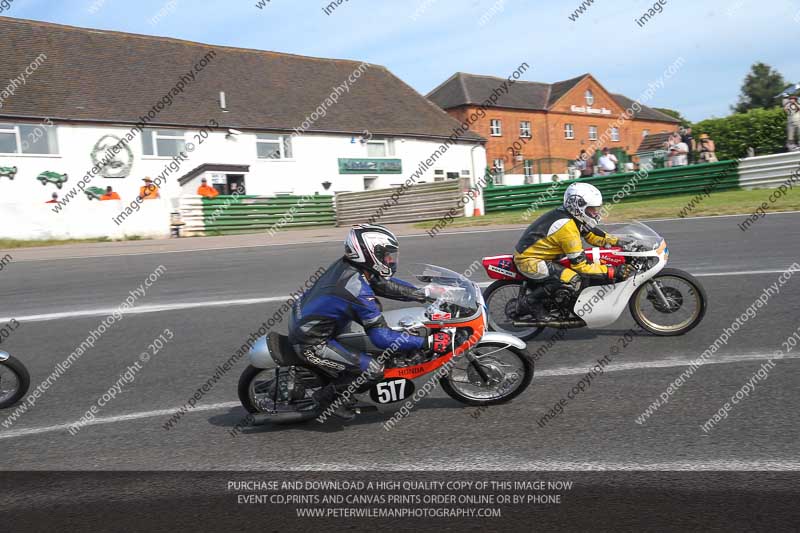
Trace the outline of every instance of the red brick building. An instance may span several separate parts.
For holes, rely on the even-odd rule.
[[[645,135],[677,130],[679,122],[671,117],[641,104],[623,95],[610,93],[590,74],[551,84],[522,81],[511,84],[503,78],[457,73],[428,94],[428,98],[452,116],[469,124],[471,130],[487,138],[487,158],[489,165],[505,172],[505,184],[539,181],[539,175],[548,182],[553,173],[565,178],[568,162],[577,158],[582,148],[591,153],[605,147],[634,154]]]

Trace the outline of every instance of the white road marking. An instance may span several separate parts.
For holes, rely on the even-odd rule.
[[[651,368],[664,368],[689,366],[693,359],[667,359],[663,360],[611,364],[605,368],[605,372],[625,371],[629,370]],[[96,425],[102,425],[149,418],[171,416],[183,406],[171,408],[98,418],[83,426]],[[796,355],[777,357],[771,354],[748,354],[721,356],[712,360],[707,360],[705,364],[728,364],[772,359],[776,360],[785,359],[800,359],[800,352]],[[79,421],[69,423],[5,431],[0,433],[0,440],[61,431],[66,431]],[[537,371],[534,380],[546,377],[577,375],[584,374],[592,368],[576,367],[564,367],[547,370]],[[227,409],[240,406],[240,402],[226,402],[213,404],[201,404],[186,412],[185,416],[198,412]]]
[[[289,295],[242,299],[218,300],[192,302],[181,302],[170,304],[158,304],[135,307],[125,311],[123,315],[134,314],[144,314],[197,308],[251,305],[275,302],[283,302],[290,298]],[[101,308],[76,311],[29,315],[17,315],[0,318],[0,322],[9,322],[15,319],[20,322],[36,322],[75,318],[98,317],[103,317],[113,314],[119,308]],[[776,274],[782,273],[786,270],[755,270],[751,271],[711,272],[691,273],[694,277],[738,276],[747,275]],[[493,281],[477,282],[478,286],[484,288],[490,285]]]
[[[713,215],[704,216],[667,218],[659,219],[643,219],[642,222],[657,222],[678,221],[695,220],[736,217],[748,217],[752,215],[752,213],[743,213],[739,214]],[[766,213],[766,216],[770,216],[792,214],[800,213],[800,211],[794,210],[796,211],[783,211],[768,213]],[[625,224],[623,222],[613,224]]]
[[[122,415],[97,418],[80,426],[84,429],[89,426],[122,422],[147,418],[171,416],[183,406],[174,408],[133,413]],[[55,425],[6,431],[0,433],[0,440],[8,438],[14,438],[45,433],[64,431],[68,431],[74,424],[78,424],[78,420],[74,422]],[[222,403],[199,405],[187,412],[186,414],[221,409],[226,409],[242,405],[238,402],[226,402]]]
[[[355,463],[340,464],[336,463],[293,465],[260,461],[254,463],[238,466],[242,470],[259,470],[282,469],[290,471],[349,471],[375,469],[386,471],[429,471],[433,470],[450,471],[609,471],[776,471],[800,471],[799,461],[726,459],[702,461],[670,461],[649,463],[639,462],[620,462],[539,460],[531,461],[515,457],[498,461],[487,455],[476,457],[463,457],[456,463],[451,456],[441,460],[431,459],[400,464],[373,464],[366,465]]]
[[[145,305],[128,309],[122,312],[123,315],[152,313],[196,308],[261,304],[272,302],[286,301],[290,296],[280,296],[244,299],[191,302],[168,304]],[[33,315],[0,318],[0,322],[8,322],[14,319],[20,322],[32,322],[56,320],[69,318],[104,317],[119,311],[118,308],[106,308]]]

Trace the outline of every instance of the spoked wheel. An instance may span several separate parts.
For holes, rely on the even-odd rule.
[[[691,275],[678,269],[666,268],[639,288],[633,295],[629,304],[630,311],[635,321],[645,330],[658,336],[672,336],[684,334],[698,325],[704,317],[707,306],[707,296],[699,281]]]
[[[540,327],[518,327],[513,325],[513,319],[508,315],[516,310],[521,285],[517,282],[498,280],[491,284],[484,292],[484,298],[487,306],[488,324],[490,330],[513,335],[525,341],[531,340],[540,334],[546,328]]]
[[[460,356],[448,375],[441,380],[443,390],[452,398],[466,404],[479,406],[500,404],[511,400],[523,392],[531,382],[534,372],[533,363],[526,353],[518,348],[500,343],[481,343],[471,351],[473,362],[467,356]]]
[[[30,378],[27,370],[21,362],[10,355],[9,358],[0,362],[0,409],[9,407],[17,403],[27,392],[30,382]]]
[[[265,413],[271,415],[270,421],[277,424],[294,423],[310,420],[319,414],[316,410],[316,405],[311,395],[326,384],[317,375],[309,370],[299,367],[285,367],[267,370],[248,366],[240,377],[238,391],[240,401],[247,411],[252,414]]]

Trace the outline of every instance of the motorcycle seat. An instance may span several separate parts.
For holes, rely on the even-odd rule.
[[[270,332],[267,337],[267,343],[270,353],[276,361],[282,366],[305,366],[306,363],[297,355],[287,336],[274,332]]]

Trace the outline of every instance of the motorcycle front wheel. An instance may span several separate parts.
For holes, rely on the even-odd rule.
[[[442,388],[451,398],[466,404],[476,406],[487,406],[505,403],[520,395],[530,384],[534,374],[534,365],[527,353],[513,346],[495,342],[489,342],[480,344],[471,350],[473,361],[464,355],[459,356],[448,375],[441,379]]]
[[[697,279],[688,273],[678,269],[665,268],[635,291],[629,303],[629,309],[634,320],[646,331],[659,336],[675,336],[685,334],[701,322],[707,310],[707,295]]]
[[[497,280],[484,290],[484,298],[486,305],[489,330],[509,334],[517,337],[524,341],[531,340],[540,334],[545,328],[541,327],[518,327],[513,325],[513,320],[508,313],[516,309],[517,301],[521,287],[519,282],[507,280]]]
[[[0,361],[0,409],[8,408],[15,404],[27,393],[30,383],[30,377],[26,368],[21,362],[11,355],[6,361]]]

